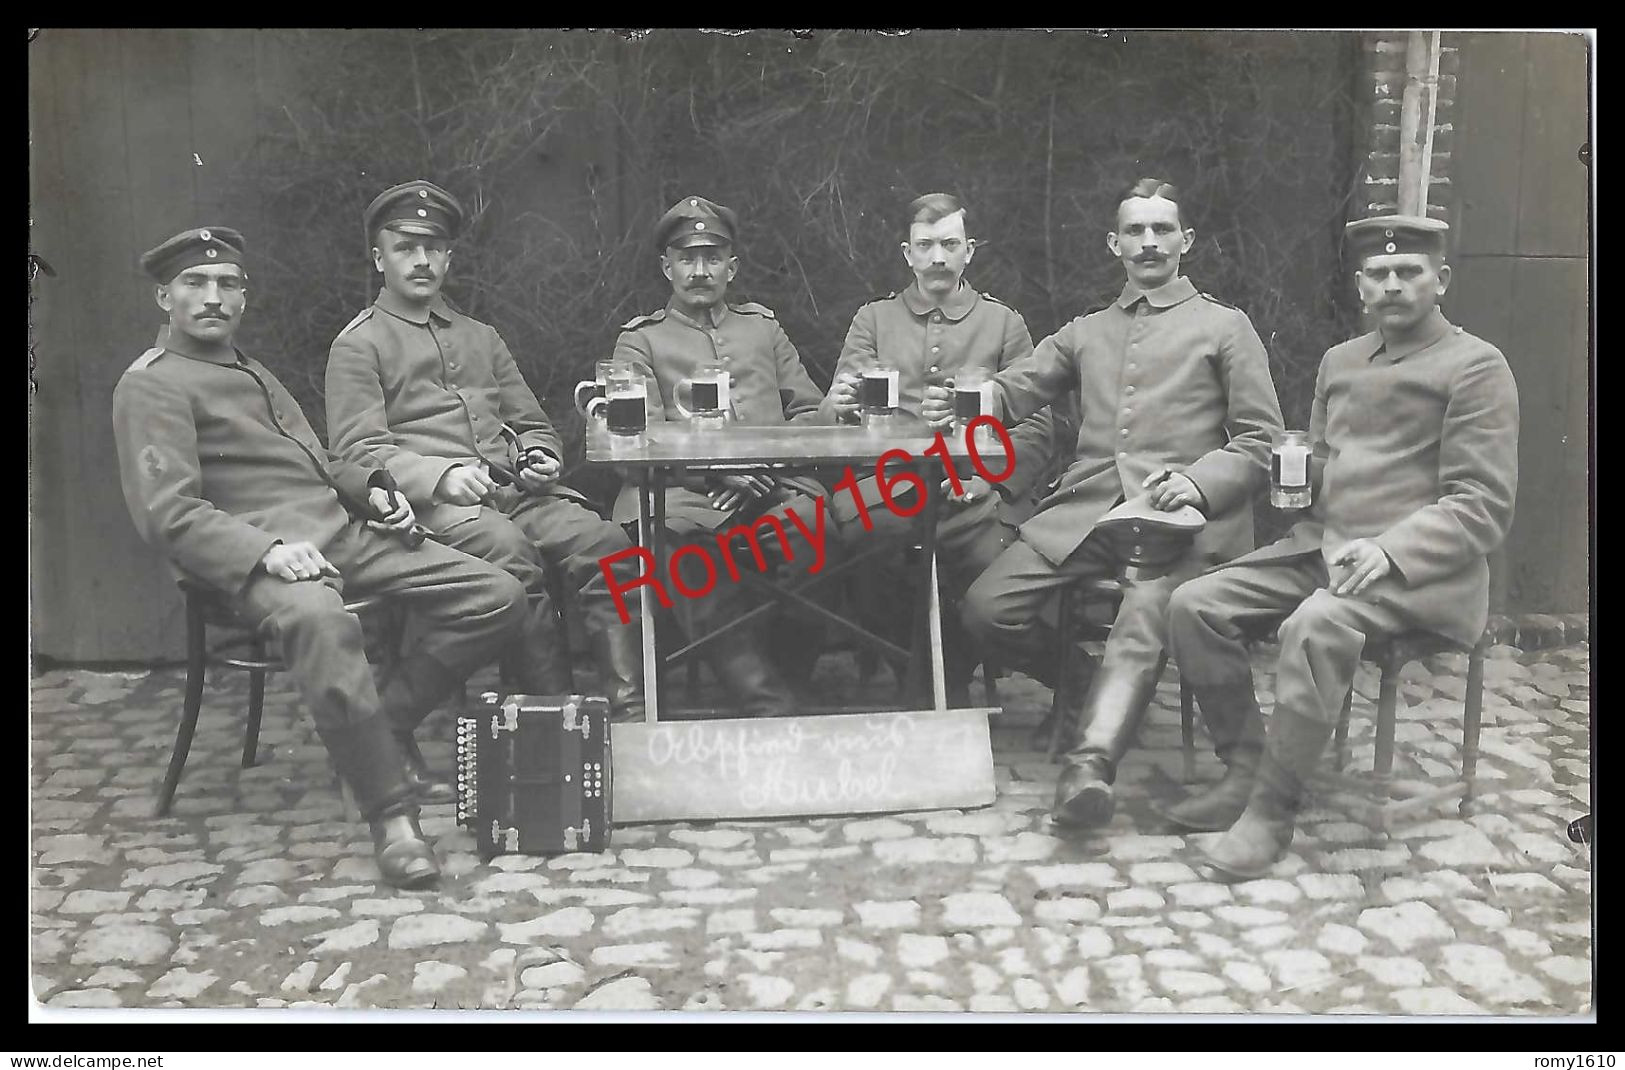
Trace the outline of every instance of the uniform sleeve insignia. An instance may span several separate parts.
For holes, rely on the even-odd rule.
[[[1238,311],[1243,311],[1236,306],[1216,297],[1208,293],[1199,291],[1199,296],[1215,304]]]
[[[743,302],[738,304],[729,304],[730,309],[738,313],[764,316],[766,318],[776,320],[776,314],[770,309],[765,306],[755,302]]]
[[[637,316],[620,326],[622,330],[635,330],[647,325],[663,321],[667,311],[663,308],[645,315]]]
[[[146,351],[129,366],[128,371],[138,371],[148,367],[162,357],[166,351],[163,347],[154,347]]]
[[[141,450],[140,455],[144,477],[150,482],[157,482],[164,476],[165,468],[161,451],[154,445],[149,444]]]

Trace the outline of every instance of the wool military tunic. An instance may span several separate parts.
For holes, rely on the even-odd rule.
[[[370,456],[392,473],[424,524],[437,532],[478,516],[481,506],[434,501],[434,492],[444,474],[455,465],[496,466],[511,473],[515,452],[501,431],[505,426],[516,434],[521,450],[536,447],[562,461],[562,441],[518,369],[508,348],[494,328],[459,312],[438,295],[426,309],[411,307],[385,288],[373,304],[354,319],[332,343],[326,377],[328,432],[335,451],[351,459]],[[577,491],[556,483],[549,493],[582,500]]]
[[[141,535],[187,573],[227,593],[241,593],[267,551],[278,542],[308,541],[324,551],[352,520],[344,499],[362,509],[379,466],[363,457],[350,462],[330,457],[292,396],[266,367],[238,351],[229,363],[194,354],[183,336],[146,352],[121,376],[113,394],[113,415],[124,496]]]
[[[926,299],[915,282],[903,291],[862,306],[853,318],[834,375],[859,374],[882,359],[898,370],[899,409],[919,417],[926,387],[973,369],[992,375],[1032,353],[1031,336],[1021,315],[995,298],[979,292],[962,281],[956,291],[939,308]],[[1009,478],[998,484],[1001,517],[1013,526],[1030,516],[1037,501],[1031,497],[1048,473],[1058,424],[1051,408],[1046,407],[1009,428],[1017,462]],[[833,406],[826,397],[824,411],[833,420]]]
[[[1073,320],[995,378],[996,405],[1008,424],[1070,393],[1079,419],[1074,460],[1055,492],[1039,503],[1036,514],[1021,527],[1021,538],[1052,564],[1059,565],[1081,545],[1100,518],[1119,501],[1142,493],[1142,481],[1164,465],[1183,471],[1203,493],[1208,524],[1195,543],[1195,552],[1211,562],[1226,560],[1253,548],[1251,498],[1265,477],[1268,453],[1283,424],[1265,349],[1244,312],[1200,294],[1185,277],[1150,292],[1129,283],[1110,307]]]
[[[821,410],[822,395],[808,375],[797,352],[771,310],[753,302],[717,305],[715,323],[693,319],[673,302],[664,309],[628,322],[617,340],[613,353],[655,384],[647,400],[650,421],[681,420],[674,401],[677,384],[707,363],[718,363],[730,372],[730,403],[734,421],[744,426],[772,426],[790,423],[828,424],[833,417]],[[666,515],[668,526],[715,529],[735,515],[713,508],[705,493],[684,487],[670,487],[666,493]],[[614,519],[622,524],[638,519],[636,488],[629,485],[623,487],[614,507]],[[815,496],[825,494],[824,488],[809,476],[778,477],[781,486]]]
[[[1350,540],[1370,537],[1389,555],[1394,569],[1358,597],[1396,610],[1413,625],[1470,645],[1482,634],[1488,614],[1488,553],[1503,541],[1512,521],[1517,478],[1518,394],[1510,368],[1498,348],[1452,324],[1436,309],[1414,342],[1388,347],[1376,331],[1331,348],[1322,359],[1311,420],[1313,506],[1310,515],[1283,539],[1232,562],[1247,566],[1319,552],[1330,570],[1330,555]]]

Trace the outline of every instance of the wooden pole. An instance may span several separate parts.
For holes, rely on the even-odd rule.
[[[1427,210],[1440,54],[1440,36],[1438,32],[1413,31],[1408,36],[1406,59],[1406,80],[1402,96],[1400,124],[1400,154],[1397,199],[1397,212],[1409,215],[1425,215]]]

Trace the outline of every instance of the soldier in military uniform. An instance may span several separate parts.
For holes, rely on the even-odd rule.
[[[378,866],[387,882],[412,888],[435,882],[439,866],[418,825],[417,797],[428,787],[407,768],[400,741],[517,627],[523,591],[514,579],[494,567],[433,543],[408,549],[397,536],[415,523],[411,506],[394,494],[387,473],[364,458],[350,462],[328,456],[292,396],[267,368],[231,344],[245,305],[244,241],[234,229],[215,227],[182,232],[142,256],[142,266],[157,282],[156,301],[169,317],[168,339],[133,363],[114,388],[113,416],[124,495],[137,528],[180,572],[218,589],[245,619],[277,640],[333,761],[370,823]],[[344,607],[341,593],[388,595],[415,613],[423,625],[414,644],[377,685],[363,650],[360,623]]]
[[[1436,307],[1451,278],[1444,256],[1445,222],[1420,217],[1388,216],[1353,222],[1346,227],[1360,296],[1378,329],[1328,350],[1319,369],[1311,418],[1311,511],[1286,537],[1185,584],[1174,595],[1169,612],[1170,646],[1228,770],[1217,786],[1163,812],[1184,828],[1227,832],[1207,852],[1217,875],[1230,880],[1261,876],[1288,851],[1304,786],[1336,724],[1366,642],[1416,628],[1471,646],[1483,632],[1488,610],[1488,554],[1503,541],[1512,520],[1517,474],[1518,394],[1509,366],[1497,348],[1451,324]],[[1275,705],[1266,748],[1244,638],[1280,623]]]
[[[364,226],[383,285],[376,300],[345,327],[332,344],[325,382],[329,435],[334,451],[356,462],[369,457],[394,474],[409,501],[439,541],[499,566],[523,582],[532,600],[524,628],[500,659],[504,687],[526,693],[557,693],[565,686],[554,667],[554,647],[568,640],[556,634],[546,593],[546,567],[559,569],[578,601],[614,717],[623,720],[643,717],[638,620],[622,625],[598,561],[629,547],[625,532],[589,507],[583,495],[558,481],[564,452],[561,440],[495,329],[454,309],[440,292],[465,213],[451,193],[421,179],[395,186],[378,195],[364,212]]]
[[[1078,715],[1082,735],[1066,754],[1053,809],[1058,824],[1080,826],[1102,825],[1112,818],[1114,774],[1152,698],[1166,658],[1164,629],[1167,598],[1181,580],[1253,547],[1251,498],[1266,476],[1266,458],[1282,420],[1264,348],[1245,313],[1200,293],[1177,269],[1195,240],[1173,186],[1155,179],[1142,179],[1122,196],[1107,246],[1123,264],[1128,279],[1119,297],[1106,309],[1075,319],[994,379],[997,408],[1007,424],[1069,394],[1077,406],[1076,459],[1012,545],[974,583],[966,596],[965,622],[973,636],[1021,664],[1054,647],[1053,637],[1039,619],[1039,608],[1057,589],[1086,578],[1112,574],[1118,565],[1092,530],[1114,505],[1145,494],[1153,511],[1195,506],[1208,520],[1192,549],[1164,575],[1128,584],[1101,662]],[[947,416],[947,391],[931,388],[925,412],[933,421]]]
[[[991,375],[1033,352],[1031,337],[1019,312],[968,285],[962,277],[975,252],[965,206],[953,195],[932,192],[915,199],[907,208],[909,235],[901,250],[916,280],[904,290],[861,306],[851,323],[824,406],[842,423],[859,422],[858,377],[878,362],[898,370],[898,409],[919,418],[926,385],[949,383],[960,373],[976,369]],[[1017,460],[1010,478],[994,485],[974,474],[963,481],[963,495],[952,495],[948,481],[942,484],[948,501],[938,515],[936,542],[943,563],[944,639],[950,698],[956,705],[968,705],[967,684],[975,662],[959,626],[957,605],[965,589],[1014,541],[1017,527],[1030,516],[1058,445],[1069,448],[1073,430],[1047,407],[1009,428]],[[915,535],[917,524],[886,507],[875,478],[860,480],[857,487],[874,522],[873,537],[898,539]],[[835,515],[845,526],[856,520],[858,510],[847,495],[832,499]],[[905,606],[887,586],[880,586],[877,594]],[[905,504],[912,491],[900,495]]]
[[[739,221],[732,210],[699,196],[681,198],[655,225],[655,242],[673,296],[664,308],[626,323],[616,342],[613,355],[649,379],[649,417],[652,422],[676,418],[676,385],[706,364],[719,364],[729,372],[731,417],[739,425],[769,426],[787,423],[827,423],[831,418],[820,411],[821,394],[808,375],[795,348],[769,308],[753,302],[728,302],[725,295],[739,268],[733,249]],[[666,527],[676,542],[690,541],[727,526],[746,524],[767,513],[781,517],[791,508],[810,525],[816,513],[814,498],[827,494],[824,487],[812,477],[697,473],[665,492]],[[777,715],[794,712],[793,690],[767,655],[755,629],[739,628],[702,648],[717,674],[748,714]],[[738,584],[720,584],[702,599],[677,599],[681,623],[690,636],[731,619],[755,603]],[[626,524],[637,520],[636,488],[626,485],[615,505],[615,519]],[[704,563],[687,554],[679,566],[700,569],[686,582],[695,589],[704,585]],[[816,650],[816,633],[803,630],[800,646]],[[838,541],[837,524],[830,518],[828,546],[832,552]],[[795,526],[786,519],[781,522],[790,538],[797,539]],[[799,559],[813,552],[803,546],[790,549]],[[763,538],[762,545],[776,547],[776,540]]]

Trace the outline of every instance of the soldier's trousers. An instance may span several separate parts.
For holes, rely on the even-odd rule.
[[[245,586],[236,606],[244,618],[278,640],[286,663],[321,733],[383,714],[400,730],[412,729],[477,667],[494,658],[520,620],[524,592],[519,582],[500,569],[430,541],[410,550],[396,537],[383,535],[353,522],[320,551],[341,574],[340,578],[290,582],[260,572]],[[416,618],[410,645],[377,683],[365,655],[360,621],[343,607],[344,597],[386,595]]]
[[[529,496],[509,490],[500,493],[474,517],[436,533],[441,542],[495,565],[521,581],[530,598],[516,647],[505,666],[515,677],[514,684],[528,690],[536,686],[525,681],[525,666],[537,665],[547,656],[546,644],[569,641],[556,633],[546,587],[546,567],[561,570],[566,590],[573,592],[590,631],[623,628],[599,561],[628,548],[631,542],[621,528],[577,500],[557,495]],[[637,576],[637,563],[629,559],[613,566],[624,583]],[[636,627],[640,611],[634,598],[627,607],[632,619],[626,627]]]
[[[1368,636],[1389,636],[1405,629],[1405,623],[1394,610],[1354,597],[1334,595],[1327,587],[1328,573],[1321,554],[1317,553],[1253,564],[1229,564],[1192,580],[1176,590],[1169,609],[1170,647],[1182,675],[1199,697],[1204,688],[1253,684],[1245,638],[1266,633],[1279,622],[1280,649],[1276,683],[1276,707],[1302,718],[1336,725]]]
[[[703,596],[690,600],[666,583],[682,627],[689,636],[712,630],[759,604],[761,596],[752,593],[744,582],[735,582],[722,558],[718,537],[736,527],[749,526],[765,517],[775,518],[786,535],[782,545],[776,530],[764,521],[753,526],[767,569],[810,569],[816,553],[787,514],[793,510],[808,529],[815,529],[817,508],[816,499],[800,490],[779,486],[771,496],[742,508],[718,528],[668,518],[666,543],[667,561],[684,545],[692,544],[705,550],[715,569],[715,585]],[[691,553],[682,555],[676,566],[688,590],[704,588],[708,575],[703,556]],[[824,569],[839,561],[842,550],[841,530],[825,501]],[[728,539],[730,551],[741,576],[762,573],[753,551],[742,534]],[[822,603],[834,598],[830,583],[821,584],[807,597]]]
[[[1017,529],[1001,520],[995,491],[974,501],[939,500],[935,541],[938,561],[945,655],[950,677],[968,679],[976,660],[962,636],[961,609],[967,588],[1017,540]],[[877,480],[871,477],[857,483],[873,527],[866,531],[848,492],[834,493],[831,508],[845,530],[867,547],[872,540],[899,546],[920,539],[923,510],[911,517],[900,517],[885,504]],[[897,637],[905,636],[912,622],[915,599],[891,581],[862,583],[858,594],[861,615]],[[893,575],[903,574],[894,554],[886,556],[882,569]],[[912,507],[917,497],[911,493],[898,499],[905,508]]]
[[[1053,688],[1064,666],[1053,664],[1057,637],[1039,615],[1045,604],[1061,588],[1079,581],[1116,575],[1120,565],[1101,540],[1090,537],[1060,564],[1052,563],[1019,538],[994,561],[971,586],[964,599],[963,622],[975,641]],[[1127,583],[1103,653],[1102,669],[1147,670],[1161,663],[1166,647],[1166,613],[1172,591],[1202,566],[1197,554],[1190,554],[1167,575]]]

